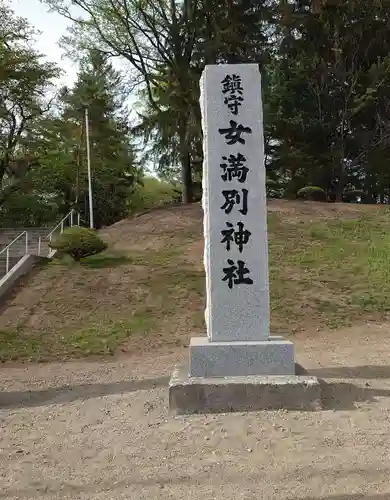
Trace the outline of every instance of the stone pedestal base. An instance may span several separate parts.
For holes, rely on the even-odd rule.
[[[286,376],[254,376],[215,378],[205,378],[189,377],[188,372],[188,364],[181,366],[175,367],[169,386],[169,405],[172,412],[176,414],[206,413],[243,411],[274,410],[280,409],[313,411],[322,409],[321,398],[321,388],[319,380],[315,377],[294,375]]]
[[[190,356],[189,377],[225,377],[271,375],[295,375],[295,369],[293,343],[280,337],[270,337],[269,340],[257,341],[212,342],[207,338],[191,338],[189,349]]]

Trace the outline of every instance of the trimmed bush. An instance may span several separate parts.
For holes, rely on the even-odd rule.
[[[349,191],[345,191],[343,194],[343,201],[345,202],[349,202],[349,203],[353,202],[357,203],[359,197],[362,203],[365,200],[366,196],[366,192],[362,190],[351,190]]]
[[[54,238],[54,239],[50,244],[50,248],[58,251],[62,254],[69,254],[75,261],[79,261],[84,257],[85,257],[97,254],[105,250],[107,246],[104,242],[98,235],[96,231],[92,229],[75,226],[71,228],[65,229],[63,233]]]
[[[309,200],[314,201],[326,201],[327,197],[325,192],[322,188],[315,186],[306,186],[298,191],[297,193],[297,197],[301,199]]]

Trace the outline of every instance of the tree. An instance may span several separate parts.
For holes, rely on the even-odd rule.
[[[45,150],[45,159],[34,177],[44,179],[40,188],[54,194],[61,211],[66,214],[72,207],[84,213],[88,214],[88,183],[85,148],[85,108],[88,107],[89,119],[94,218],[96,228],[113,223],[126,216],[128,199],[139,177],[139,170],[135,164],[134,151],[130,139],[127,126],[127,118],[123,105],[125,94],[123,94],[121,77],[101,53],[92,50],[81,60],[78,78],[73,89],[62,89],[60,103],[60,115],[53,118],[45,124],[42,134],[41,150]]]
[[[317,186],[326,192],[328,199],[341,201],[345,190],[367,190],[366,199],[387,199],[390,195],[386,158],[390,145],[390,57],[390,0],[379,0],[370,4],[363,0],[259,0],[143,0],[41,0],[75,23],[66,41],[68,46],[78,51],[93,47],[109,57],[121,57],[128,61],[135,71],[133,84],[143,83],[141,97],[146,101],[134,132],[143,138],[147,147],[145,157],[154,161],[163,177],[176,180],[180,175],[182,186],[182,202],[189,202],[192,196],[192,183],[200,180],[202,133],[200,119],[198,81],[206,63],[257,62],[262,70],[265,111],[267,180],[288,196],[295,196],[298,191],[308,185]]]
[[[29,150],[26,141],[26,134],[33,128],[36,121],[49,110],[50,102],[46,96],[53,79],[59,75],[59,71],[54,64],[41,61],[42,56],[29,46],[36,33],[25,19],[15,16],[12,10],[1,0],[0,5],[0,189],[0,205],[4,203],[6,198],[16,191],[15,183],[24,177],[27,170],[34,162],[34,158]]]
[[[146,0],[142,2],[131,0],[42,0],[53,9],[74,22],[73,37],[68,38],[68,44],[83,48],[94,46],[111,56],[120,56],[129,62],[144,82],[145,94],[148,100],[142,123],[146,137],[152,132],[159,144],[155,151],[164,151],[164,160],[179,159],[182,187],[182,201],[186,203],[191,200],[192,183],[194,179],[193,164],[199,169],[198,155],[194,153],[200,149],[201,135],[198,82],[205,63],[249,61],[262,62],[264,54],[265,28],[269,29],[269,5],[273,5],[273,0],[263,0],[259,2],[248,0],[242,2],[222,0],[217,1],[203,0]],[[176,129],[174,136],[166,140],[174,125]],[[75,5],[84,16],[80,18],[74,10]],[[173,148],[167,153],[166,148]]]
[[[142,137],[144,145],[144,152],[143,159],[144,163],[152,161],[161,178],[174,183],[180,182],[180,132],[178,126],[182,104],[180,94],[175,81],[168,68],[160,68],[160,85],[152,88],[154,101],[158,104],[157,108],[152,106],[146,99],[142,112],[138,113],[140,123],[131,130],[135,135]],[[190,168],[191,184],[196,180],[196,163],[202,155],[202,138],[200,121],[199,94],[198,78],[193,76],[188,80],[192,87],[187,90],[188,94],[186,131],[187,162]]]
[[[146,0],[142,2],[135,0],[96,0],[92,2],[88,0],[42,0],[53,9],[74,22],[73,35],[68,41],[73,47],[77,46],[80,51],[94,46],[109,56],[122,57],[130,63],[144,83],[150,105],[158,111],[159,107],[154,97],[153,88],[161,85],[159,69],[163,64],[169,69],[175,80],[181,105],[178,111],[178,121],[179,155],[183,188],[183,202],[187,203],[191,198],[191,172],[188,153],[188,116],[187,105],[189,101],[188,91],[191,87],[189,70],[195,41],[195,31],[194,17],[198,7],[198,0],[187,0],[183,2],[159,0]],[[77,6],[83,17],[78,16],[72,8]]]
[[[277,4],[276,0],[203,0],[200,5],[197,18],[197,54],[205,64],[214,64],[223,63],[232,64],[252,62],[258,63],[262,69],[269,58],[271,45],[274,40],[275,26],[275,13]]]
[[[281,2],[280,16],[281,38],[277,54],[272,64],[273,105],[269,108],[279,160],[284,166],[288,165],[290,182],[294,190],[308,183],[319,185],[329,192],[333,191],[337,200],[341,201],[344,189],[352,182],[356,182],[358,171],[362,172],[362,165],[378,147],[387,147],[390,137],[387,117],[389,80],[390,17],[389,12],[390,2],[386,0],[368,4],[362,0],[336,2],[325,0],[311,1]]]

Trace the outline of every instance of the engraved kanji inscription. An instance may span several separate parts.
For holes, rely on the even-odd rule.
[[[226,202],[220,208],[225,211],[225,214],[230,214],[232,211],[235,205],[240,206],[239,212],[243,215],[247,215],[248,211],[248,189],[243,189],[240,191],[234,189],[230,190],[223,190],[222,194]]]
[[[220,177],[225,181],[231,181],[236,178],[240,183],[245,183],[246,181],[249,170],[245,165],[246,160],[245,156],[240,153],[236,155],[222,156],[223,163],[220,164],[220,167],[224,170]]]
[[[226,141],[227,145],[233,145],[237,143],[245,144],[245,139],[241,137],[244,134],[252,134],[252,130],[250,127],[246,127],[241,124],[238,124],[235,120],[230,120],[230,127],[226,128],[222,128],[218,129],[220,134],[225,136]]]
[[[233,75],[228,75],[221,81],[222,87],[222,93],[225,95],[224,102],[232,113],[234,115],[238,115],[239,108],[244,100],[242,83],[240,75],[232,74]]]
[[[221,231],[222,238],[221,243],[225,243],[227,252],[231,250],[231,245],[234,244],[238,247],[239,252],[242,253],[245,245],[249,242],[250,237],[252,233],[244,227],[244,223],[240,221],[237,224],[237,228],[235,228],[233,224],[227,221],[226,224],[227,228]]]
[[[246,266],[245,262],[241,260],[237,260],[237,262],[231,259],[227,260],[228,267],[222,269],[224,274],[222,281],[227,283],[228,287],[231,289],[235,286],[243,284],[252,285],[253,281],[250,277],[250,270]]]

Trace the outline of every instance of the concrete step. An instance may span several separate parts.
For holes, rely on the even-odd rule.
[[[9,256],[16,257],[25,255],[27,253],[33,255],[39,255],[45,257],[49,253],[50,249],[49,244],[43,241],[39,247],[38,241],[34,243],[30,243],[26,253],[26,249],[25,245],[17,245],[15,244],[10,247],[8,252]],[[7,252],[5,250],[0,256],[0,261],[6,260],[6,256]]]
[[[41,238],[40,255],[44,257],[48,256],[50,249],[48,245],[49,243],[48,234],[53,230],[49,227],[41,227],[39,228],[4,228],[0,229],[0,252],[4,249],[18,236],[23,232],[27,230],[27,253],[31,255],[38,255],[39,251],[39,238]],[[22,235],[9,249],[9,267],[8,271],[19,262],[26,254],[26,235]],[[7,259],[6,252],[3,252],[0,256],[0,279],[6,274],[7,264]]]
[[[51,228],[19,228],[15,229],[0,229],[0,249],[5,246],[6,246],[18,236],[25,231],[27,231],[28,237],[28,242],[38,241],[39,237],[45,240],[50,232],[51,232]],[[25,241],[26,236],[24,235],[20,237],[20,242]]]
[[[41,245],[43,249],[48,247],[49,240],[48,236],[51,231],[51,228],[26,228],[27,233],[28,245],[29,253],[37,253],[39,244],[39,238],[41,238]],[[18,236],[24,231],[24,228],[19,228],[17,229],[0,229],[0,251],[8,245]],[[12,246],[12,253],[17,249],[26,247],[26,235],[22,235]]]
[[[14,266],[27,254],[36,256],[47,257],[50,251],[49,242],[49,234],[52,232],[54,225],[47,227],[29,227],[7,228],[0,228],[0,252],[3,250],[20,235],[22,236],[9,247],[8,256],[8,271]],[[6,274],[7,264],[7,252],[3,252],[0,256],[0,279]],[[61,227],[58,227],[53,237],[61,232]],[[68,227],[68,223],[64,222],[64,228]],[[25,232],[28,234],[23,234]],[[26,244],[27,237],[27,246]]]

